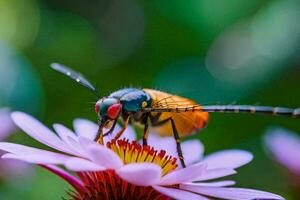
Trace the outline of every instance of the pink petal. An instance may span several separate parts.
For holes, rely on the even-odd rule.
[[[237,168],[250,162],[253,158],[252,154],[246,151],[238,150],[223,150],[225,151],[220,151],[209,155],[205,157],[204,158],[202,161],[208,164],[208,169],[226,168],[233,169]]]
[[[67,136],[66,140],[70,149],[72,149],[74,153],[73,154],[78,156],[81,157],[87,157],[86,150],[86,149],[81,146],[79,142],[79,138],[74,139],[71,137]]]
[[[119,139],[121,139],[125,138],[129,140],[130,142],[134,140],[136,140],[136,136],[135,132],[131,126],[128,126],[126,130],[124,132]],[[104,137],[104,142],[105,144],[116,136],[116,135],[121,129],[121,127],[117,124],[112,134],[108,135],[109,136]],[[104,131],[104,133],[108,131],[106,128]]]
[[[155,148],[157,150],[164,150],[168,153],[167,154],[172,156],[175,157],[177,156],[176,145],[176,143],[173,137],[161,137],[157,135],[154,133],[150,133],[148,137],[148,144]]]
[[[67,160],[71,158],[71,157],[60,154],[52,155],[54,154],[45,154],[37,155],[39,154],[25,155],[17,155],[9,153],[2,155],[2,158],[7,159],[12,159],[19,160],[31,163],[38,164],[62,164]]]
[[[202,174],[205,173],[206,165],[201,163],[199,164],[197,164],[173,171],[162,177],[158,184],[161,185],[170,185],[179,184],[184,182],[188,182],[198,180],[197,178]]]
[[[68,128],[63,125],[59,124],[54,124],[53,127],[56,132],[63,141],[67,143],[68,142],[67,138],[69,137],[75,140],[77,140],[77,135],[72,131]]]
[[[149,186],[157,183],[162,175],[162,171],[160,167],[154,164],[150,163],[131,163],[133,164],[129,164],[125,165],[116,171],[117,174],[123,179],[129,182],[130,183],[140,186]]]
[[[60,137],[67,145],[70,150],[72,150],[72,154],[77,156],[81,156],[84,157],[85,155],[83,150],[79,144],[78,140],[78,136],[69,129],[66,127],[62,125],[58,124],[54,124],[53,126],[56,131]]]
[[[93,162],[108,169],[116,169],[120,168],[123,164],[122,160],[121,160],[117,154],[116,154],[111,150],[107,148],[102,145],[96,144],[97,145],[90,146],[88,147],[88,151],[89,157]]]
[[[189,191],[198,193],[204,195],[222,199],[237,200],[245,200],[262,199],[283,200],[284,198],[278,195],[267,192],[250,189],[238,188],[234,188],[214,187],[209,187],[192,185],[188,186],[189,185],[183,185],[185,186],[181,186],[181,189],[187,190]]]
[[[37,154],[42,153],[47,151],[39,149],[32,147],[25,146],[23,145],[17,144],[6,142],[0,142],[0,149],[7,152],[15,154]]]
[[[204,181],[213,179],[220,178],[231,175],[236,174],[236,171],[232,169],[209,169],[211,170],[206,170],[205,173],[201,174],[198,178],[197,176],[197,181]]]
[[[300,137],[296,135],[296,133],[282,129],[278,128],[280,129],[274,129],[270,130],[268,134],[265,136],[264,140],[268,148],[279,162],[295,173],[300,174]]]
[[[98,129],[98,125],[95,123],[89,120],[83,119],[78,119],[80,118],[73,120],[73,124],[75,131],[79,137],[80,136],[85,137],[91,140],[94,140],[96,136]]]
[[[99,144],[98,143],[91,140],[85,137],[79,136],[78,138],[78,142],[81,147],[81,148],[86,149],[87,149],[88,145],[89,146],[101,145]]]
[[[1,108],[3,109],[0,109],[0,140],[2,140],[12,133],[14,130],[15,132],[16,127],[13,122],[10,116],[10,112],[9,109],[5,108]]]
[[[10,159],[1,159],[0,162],[0,179],[3,180],[10,180],[12,181],[17,179],[18,180],[29,178],[31,178],[32,177],[34,173],[34,169],[33,166],[28,163],[26,163],[22,161]],[[0,150],[0,155],[2,156],[4,152]]]
[[[163,194],[172,198],[180,200],[209,200],[209,199],[199,194],[197,194],[182,190],[173,188],[162,187],[158,186],[152,186],[154,189]]]
[[[176,148],[176,143],[174,137],[161,137],[153,133],[149,135],[148,139],[148,143],[156,149],[159,150],[164,150],[168,153],[167,154],[177,158],[177,164],[181,167]],[[186,165],[190,165],[197,162],[198,161],[202,158],[203,154],[204,148],[202,144],[199,140],[191,140],[183,142],[182,143],[183,157],[184,155]]]
[[[32,147],[30,147],[18,144],[11,143],[5,142],[0,142],[0,149],[15,155],[20,156],[35,155],[39,156],[63,158],[69,158],[71,157],[60,153],[50,152],[52,151],[43,150]]]
[[[197,183],[184,183],[180,185],[194,186],[192,185],[198,186],[202,186],[217,187],[221,187],[230,186],[235,184],[235,181],[227,180],[225,181],[219,181],[204,183],[203,182]]]
[[[27,162],[41,164],[62,164],[68,159],[73,158],[70,156],[64,155],[64,154],[52,152],[35,148],[17,144],[4,142],[0,142],[0,149],[10,153],[4,155],[3,158],[8,158],[26,161]]]
[[[183,157],[184,155],[186,165],[189,165],[197,162],[202,158],[204,150],[204,147],[202,143],[198,140],[187,140],[189,141],[185,141],[182,143]],[[177,161],[179,162],[179,158]]]
[[[78,138],[78,142],[77,140],[76,143],[77,148],[83,155],[82,157],[90,159],[91,158],[90,155],[89,150],[88,150],[91,145],[91,147],[93,146],[97,146],[101,145],[85,137],[79,136]],[[103,146],[102,144],[101,146]]]
[[[133,126],[128,126],[126,130],[124,132],[120,138],[121,139],[125,138],[129,140],[130,141],[136,140],[136,134],[133,128],[131,127]],[[113,134],[114,135],[119,132],[120,129],[121,131],[121,127],[119,125],[115,130]]]
[[[39,165],[42,167],[52,172],[65,180],[76,189],[79,191],[82,191],[84,188],[84,186],[82,182],[77,178],[66,171],[60,168],[53,165]]]
[[[37,120],[30,116],[24,113],[20,112],[13,112],[11,116],[14,122],[27,134],[36,140],[48,146],[66,153],[73,153],[66,145],[66,144],[61,141],[56,135],[55,133],[54,133]]]
[[[68,159],[65,163],[65,167],[70,170],[75,171],[101,171],[106,170],[105,168],[94,163],[85,159],[79,158],[71,158],[73,159]]]

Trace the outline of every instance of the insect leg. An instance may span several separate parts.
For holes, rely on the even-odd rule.
[[[173,132],[174,138],[176,142],[176,146],[179,159],[183,168],[187,167],[186,166],[185,164],[183,155],[181,145],[181,141],[177,130],[175,124],[174,120],[170,117],[170,118],[165,119],[161,121],[154,123],[152,123],[152,126],[159,126],[164,124],[170,121],[171,121],[171,124]]]
[[[157,123],[161,115],[161,113],[158,113],[158,114],[154,116],[149,113],[147,113],[145,119],[144,129],[143,138],[143,145],[147,145],[147,140],[149,133],[149,124],[151,123],[152,125]]]
[[[184,160],[183,154],[182,151],[180,138],[178,134],[178,132],[175,125],[174,120],[171,118],[170,118],[173,131],[174,136],[176,143],[178,156],[182,166],[184,169],[186,166]]]
[[[114,138],[116,140],[121,136],[126,129],[128,125],[130,120],[130,116],[129,115],[126,119],[124,124],[122,128],[116,135]]]
[[[116,124],[117,124],[117,120],[115,120],[111,128],[110,129],[110,130],[103,134],[103,138],[104,137],[112,133],[115,128]]]
[[[149,122],[150,118],[148,114],[146,117],[145,125],[144,126],[143,141],[143,145],[147,145],[147,140],[149,133]]]
[[[103,141],[103,123],[99,122],[99,126],[96,137],[95,137],[94,141],[95,141],[100,144],[101,144],[105,143]]]

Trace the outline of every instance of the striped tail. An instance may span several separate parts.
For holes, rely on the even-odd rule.
[[[145,108],[144,111],[151,112],[178,112],[176,113],[185,112],[207,112],[211,113],[215,112],[228,113],[242,113],[265,114],[282,116],[286,116],[296,118],[300,117],[300,108],[293,109],[293,108],[278,107],[262,106],[240,105],[208,105],[206,106],[195,105],[191,106],[181,107],[178,106],[174,108]]]
[[[300,108],[293,109],[291,108],[280,107],[260,106],[240,105],[212,105],[208,106],[202,106],[202,111],[207,112],[217,112],[236,113],[250,113],[267,114],[283,116],[296,117],[294,118],[300,117]]]

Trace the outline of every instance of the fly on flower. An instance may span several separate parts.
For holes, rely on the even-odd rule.
[[[182,155],[182,151],[180,143],[180,138],[191,134],[197,132],[207,125],[209,117],[209,113],[214,112],[250,113],[258,113],[296,117],[300,117],[300,108],[295,109],[280,107],[241,105],[213,105],[201,106],[196,102],[187,98],[182,97],[151,89],[147,89],[127,88],[118,90],[105,97],[101,97],[93,85],[81,74],[71,69],[60,64],[55,63],[50,66],[55,70],[64,74],[95,93],[99,99],[94,106],[99,119],[98,121],[99,127],[97,135],[95,139],[98,143],[103,143],[103,137],[113,132],[119,118],[123,120],[123,127],[114,138],[116,140],[120,137],[130,123],[140,123],[144,126],[143,143],[146,146],[149,128],[156,128],[156,132],[163,136],[174,136],[177,146],[177,150],[178,156],[183,167],[185,167],[184,159]],[[109,128],[108,132],[103,133],[103,128]]]

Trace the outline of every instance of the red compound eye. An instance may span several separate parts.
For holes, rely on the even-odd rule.
[[[95,112],[98,113],[99,113],[100,109],[100,105],[98,101],[95,105]]]
[[[116,119],[118,116],[121,110],[122,106],[120,103],[116,103],[118,104],[114,104],[109,107],[107,111],[108,118],[109,117],[112,119]]]

